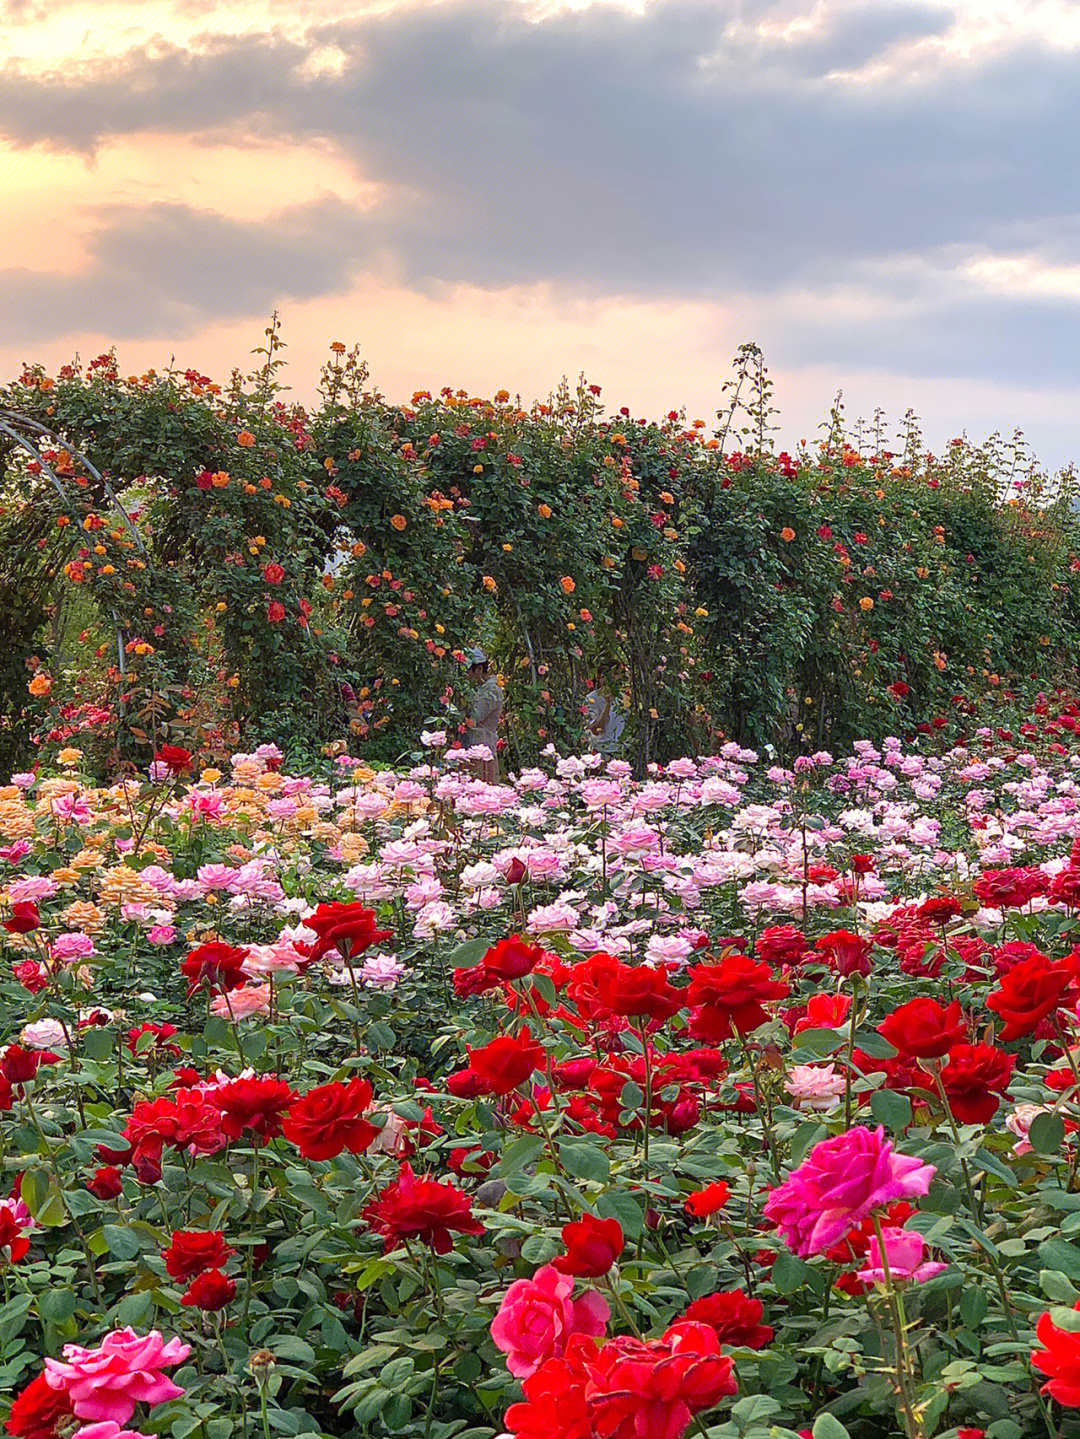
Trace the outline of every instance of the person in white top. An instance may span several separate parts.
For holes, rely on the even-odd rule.
[[[599,687],[589,692],[585,702],[585,716],[590,749],[605,756],[612,756],[617,753],[620,739],[626,725],[626,717],[616,707],[612,697]]]
[[[497,730],[503,707],[503,692],[491,670],[490,660],[482,649],[476,648],[469,652],[469,667],[467,673],[470,682],[478,686],[473,699],[470,718],[470,731],[466,738],[466,746],[484,745],[491,751],[492,759],[476,761],[475,772],[479,778],[490,784],[499,784],[500,774],[497,748],[498,738]]]

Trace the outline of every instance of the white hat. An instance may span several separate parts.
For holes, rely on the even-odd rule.
[[[488,657],[482,648],[477,647],[472,649],[468,652],[469,666],[484,665],[488,664]]]

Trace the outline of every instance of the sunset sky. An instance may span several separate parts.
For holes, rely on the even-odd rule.
[[[849,417],[916,408],[933,443],[1020,425],[1048,465],[1080,458],[1080,170],[1075,155],[1080,114],[1080,7],[1071,0],[661,0],[638,4],[465,0],[318,3],[314,0],[0,0],[0,375],[11,377],[25,359],[55,368],[78,351],[87,359],[115,343],[125,373],[176,361],[222,377],[248,359],[274,306],[281,310],[294,394],[309,399],[329,341],[359,342],[378,386],[394,400],[443,385],[544,397],[564,373],[601,384],[606,403],[654,415],[680,405],[711,423],[735,346],[756,339],[774,372],[785,441],[811,436],[840,386]]]

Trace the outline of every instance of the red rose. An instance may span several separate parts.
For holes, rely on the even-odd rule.
[[[985,906],[1001,909],[1022,907],[1036,897],[1045,894],[1050,885],[1047,876],[1038,868],[1015,868],[1000,870],[986,870],[975,883],[974,890],[976,895]]]
[[[520,978],[531,972],[544,953],[542,947],[529,945],[519,936],[515,935],[500,941],[485,953],[483,961],[484,970],[502,980],[512,980]]]
[[[918,914],[923,918],[934,923],[943,924],[961,913],[962,906],[959,900],[951,896],[933,896],[918,906]]]
[[[763,1313],[762,1302],[738,1290],[728,1292],[719,1292],[699,1298],[690,1304],[682,1320],[707,1324],[714,1330],[721,1344],[746,1347],[756,1350],[763,1348],[773,1340],[774,1328],[760,1324]]]
[[[380,1132],[378,1128],[363,1117],[373,1098],[372,1085],[355,1077],[346,1084],[335,1081],[312,1090],[291,1105],[290,1111],[282,1126],[285,1137],[296,1145],[305,1158],[322,1161],[333,1158],[347,1149],[353,1154],[365,1152]]]
[[[280,623],[285,617],[286,613],[285,606],[279,601],[275,600],[268,605],[267,614],[267,618],[270,623]]]
[[[41,1373],[14,1400],[6,1425],[9,1434],[16,1439],[57,1439],[59,1427],[74,1415],[71,1400],[65,1390],[55,1389],[47,1382],[45,1375]]]
[[[299,1096],[288,1084],[274,1077],[266,1076],[258,1078],[238,1078],[218,1087],[212,1098],[221,1111],[223,1132],[231,1139],[237,1139],[248,1129],[265,1143],[282,1133],[283,1118],[290,1106]]]
[[[689,1195],[684,1202],[684,1207],[689,1214],[698,1219],[706,1218],[722,1209],[730,1197],[729,1185],[723,1181],[718,1181]]]
[[[237,1251],[226,1243],[223,1231],[178,1231],[173,1233],[170,1246],[163,1253],[166,1269],[171,1277],[183,1282],[208,1270],[220,1267]]]
[[[157,751],[156,759],[167,766],[173,775],[178,775],[191,769],[194,757],[190,751],[182,747],[164,743]]]
[[[448,1252],[452,1246],[451,1231],[475,1235],[484,1234],[484,1225],[472,1215],[472,1200],[452,1185],[440,1183],[427,1177],[416,1177],[409,1163],[401,1165],[397,1181],[386,1187],[363,1211],[363,1216],[375,1231],[384,1236],[386,1252],[390,1251],[409,1238],[416,1237],[440,1254]]]
[[[988,1123],[1000,1107],[1000,1097],[1009,1085],[1016,1062],[1015,1057],[989,1044],[957,1044],[949,1050],[947,1065],[940,1071],[942,1084],[955,1117],[964,1123]]]
[[[522,1382],[524,1401],[510,1406],[505,1415],[507,1430],[520,1439],[596,1439],[586,1395],[591,1376],[590,1365],[597,1353],[595,1341],[590,1337],[575,1333],[570,1337],[564,1354],[547,1360],[537,1372]]]
[[[685,1321],[671,1326],[661,1339],[643,1340],[622,1335],[603,1344],[591,1366],[587,1395],[595,1432],[607,1439],[675,1439],[683,1433],[694,1415],[715,1407],[721,1399],[737,1392],[733,1361],[720,1353],[720,1342],[711,1326]]]
[[[121,1171],[113,1166],[106,1166],[98,1169],[92,1178],[86,1183],[86,1188],[98,1198],[102,1200],[107,1200],[117,1197],[122,1191],[122,1180]]]
[[[772,966],[781,965],[798,965],[803,961],[809,948],[809,943],[802,931],[791,925],[779,925],[765,928],[754,946],[754,952],[758,959]]]
[[[33,901],[18,901],[12,904],[12,913],[10,918],[3,921],[3,928],[11,933],[23,935],[31,932],[40,927],[41,922],[38,907]]]
[[[938,1058],[947,1053],[951,1047],[964,1039],[967,1032],[958,1000],[945,1007],[929,997],[918,997],[899,1007],[877,1026],[877,1030],[901,1055],[923,1059]]]
[[[248,956],[247,949],[233,947],[221,941],[212,941],[198,947],[188,954],[181,966],[181,971],[189,980],[189,997],[202,985],[224,992],[240,987],[245,981],[243,966]]]
[[[794,1022],[793,1034],[799,1034],[805,1030],[817,1028],[838,1028],[848,1020],[851,1008],[851,997],[846,994],[815,994],[808,1000],[804,1014],[798,1015]],[[785,1012],[785,1023],[790,1012]]]
[[[0,1073],[10,1084],[20,1084],[28,1082],[33,1079],[42,1061],[42,1055],[36,1051],[29,1051],[15,1043],[9,1044],[0,1060]]]
[[[344,957],[352,958],[362,953],[372,945],[393,936],[391,931],[377,930],[375,912],[358,902],[346,903],[331,902],[319,905],[315,913],[302,921],[320,937],[312,950],[310,958],[313,963],[334,948]]]
[[[1005,1023],[1001,1038],[1006,1043],[1031,1034],[1042,1021],[1056,1011],[1072,978],[1071,970],[1062,965],[1053,963],[1044,957],[1037,955],[1009,969],[1000,979],[999,988],[986,999],[987,1006],[1001,1016]]]
[[[1031,1363],[1050,1379],[1042,1387],[1042,1392],[1048,1394],[1065,1407],[1080,1407],[1080,1334],[1067,1331],[1054,1324],[1049,1313],[1043,1313],[1036,1328],[1037,1339],[1043,1348],[1032,1353]]]
[[[568,1223],[562,1230],[561,1235],[567,1253],[552,1260],[554,1267],[563,1273],[579,1277],[595,1278],[606,1274],[624,1249],[624,1236],[620,1223],[615,1218],[599,1219],[586,1212],[580,1220]]]
[[[127,1041],[127,1048],[132,1055],[145,1054],[149,1052],[163,1052],[178,1060],[182,1055],[181,1047],[167,1042],[179,1031],[172,1024],[160,1024],[148,1022],[128,1030]],[[153,1035],[156,1042],[139,1050],[139,1040],[146,1034]]]
[[[25,1257],[30,1247],[30,1240],[25,1237],[23,1228],[11,1207],[0,1206],[0,1263],[6,1261],[14,1265]]]
[[[691,1032],[696,1037],[715,1042],[730,1038],[733,1026],[739,1034],[749,1033],[768,1021],[769,1016],[761,1005],[765,1002],[786,997],[790,992],[790,985],[774,978],[768,964],[756,961],[742,954],[729,954],[718,963],[704,963],[691,968],[688,1001],[695,1011],[691,1017]]]
[[[667,1020],[683,1006],[683,997],[669,984],[665,967],[633,966],[624,964],[610,956],[593,956],[594,964],[592,974],[600,1004],[615,1015],[658,1021]]]
[[[219,1269],[213,1269],[198,1275],[181,1299],[182,1304],[189,1307],[196,1307],[208,1312],[217,1312],[226,1307],[235,1297],[237,1290],[236,1282],[227,1276]]]
[[[271,562],[266,565],[263,570],[263,578],[267,584],[275,585],[280,585],[283,581],[285,577],[285,570],[281,565],[275,562]]]
[[[518,885],[527,877],[527,867],[519,857],[515,856],[510,862],[505,875],[506,884],[513,887]]]
[[[518,1037],[502,1036],[479,1048],[469,1047],[469,1068],[484,1084],[487,1091],[494,1095],[504,1095],[519,1087],[543,1061],[544,1052],[541,1046],[533,1040],[531,1032],[527,1026]]]
[[[132,1147],[132,1160],[138,1171],[141,1162],[148,1177],[157,1166],[160,1175],[160,1156],[165,1145],[194,1154],[212,1154],[223,1148],[226,1141],[221,1128],[220,1112],[200,1090],[182,1088],[175,1091],[174,1095],[137,1103],[123,1132]],[[143,1182],[157,1182],[149,1178]]]
[[[823,953],[828,964],[843,978],[856,973],[866,978],[871,972],[872,966],[870,958],[873,947],[872,942],[848,930],[837,930],[816,940],[815,948]]]

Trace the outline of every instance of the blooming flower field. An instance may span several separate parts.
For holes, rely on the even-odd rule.
[[[273,745],[200,773],[187,750],[163,746],[147,774],[102,788],[80,777],[78,750],[0,789],[0,1155],[0,1392],[15,1439],[344,1435],[546,1439],[730,1438],[1080,1435],[1080,1142],[1080,932],[1080,707],[1043,701],[1016,730],[985,729],[938,753],[935,735],[801,758],[788,770],[734,744],[707,758],[676,760],[635,782],[620,761],[555,756],[500,786],[483,785],[437,733],[414,769],[375,772],[344,756],[322,774],[287,774]]]

